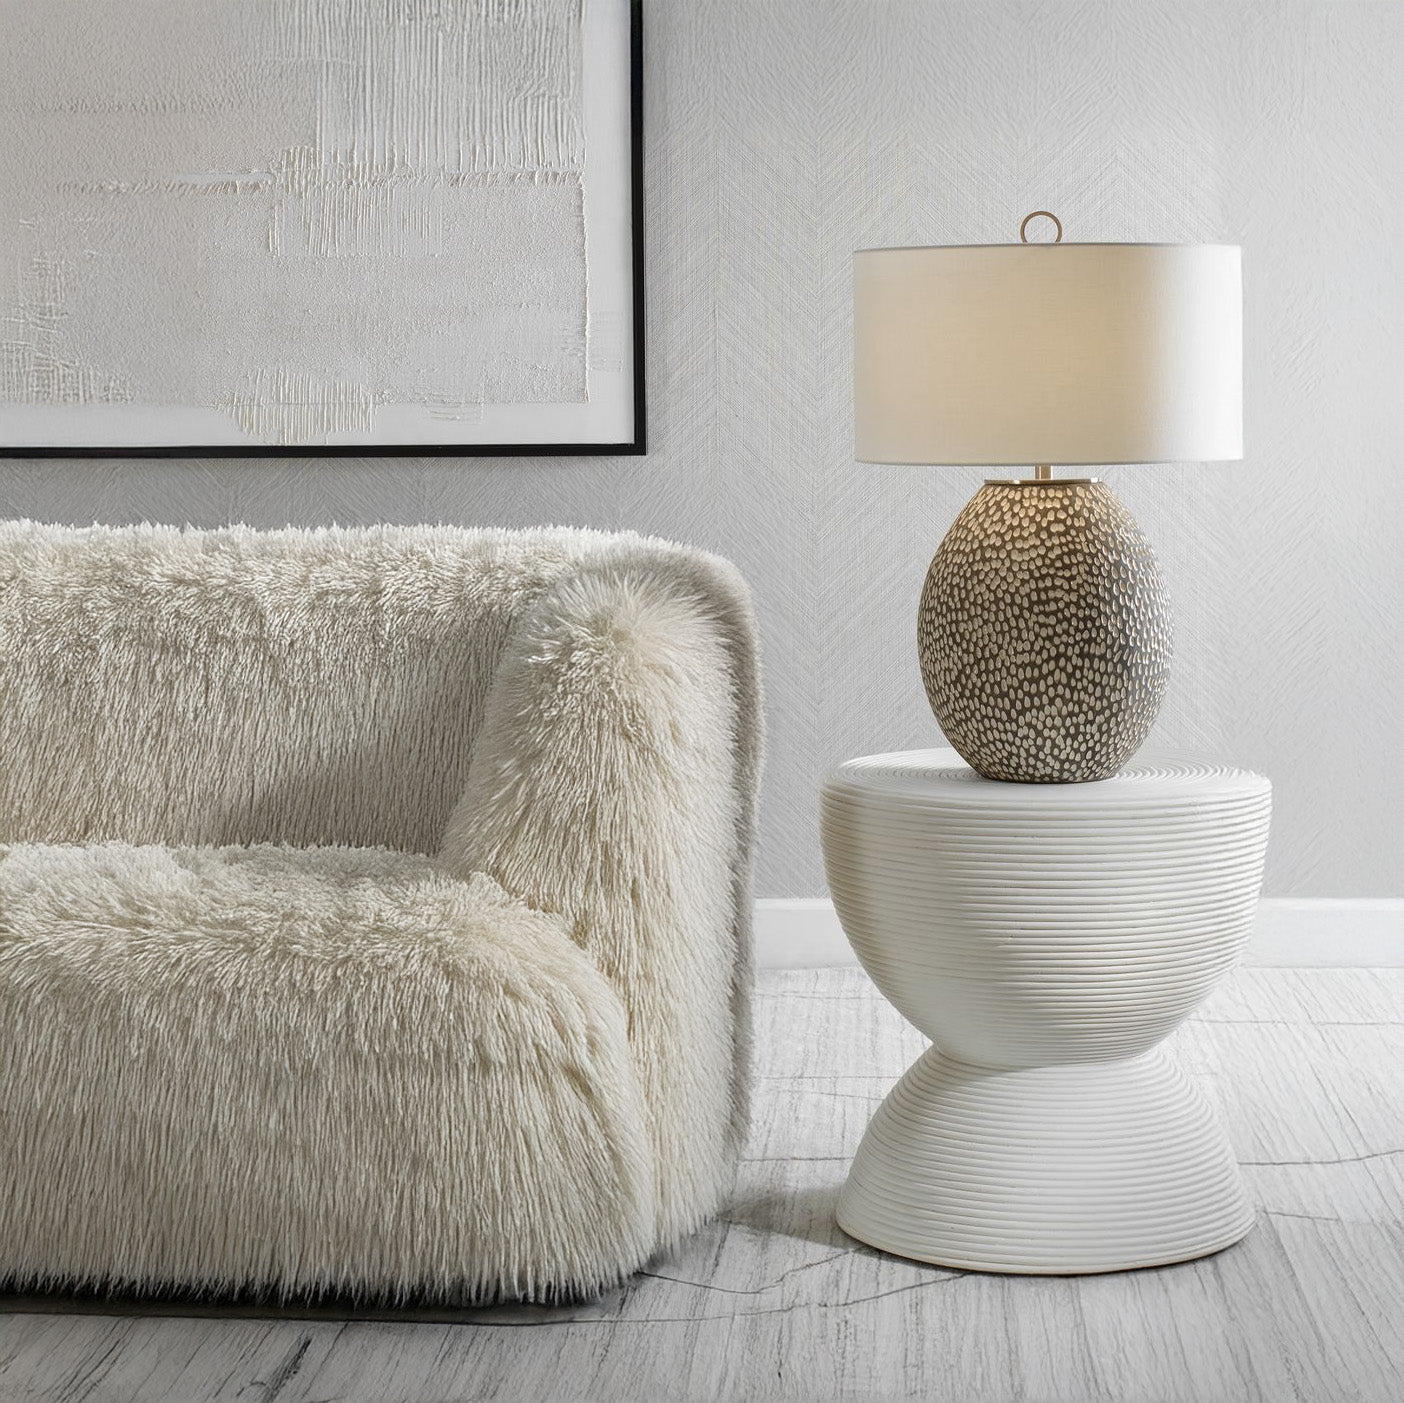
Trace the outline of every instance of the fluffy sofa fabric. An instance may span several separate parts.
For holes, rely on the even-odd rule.
[[[644,1092],[654,1147],[658,1241],[671,1244],[697,1226],[726,1192],[745,1126],[747,1053],[744,1014],[751,975],[748,932],[749,872],[739,858],[734,834],[749,827],[753,760],[734,741],[737,698],[710,681],[730,673],[729,642],[741,629],[739,610],[723,616],[698,579],[685,589],[668,588],[678,562],[653,561],[623,571],[587,569],[556,585],[514,634],[500,662],[466,784],[443,844],[444,862],[462,875],[485,870],[510,890],[570,916],[573,935],[616,986],[628,990],[631,1043]],[[727,1147],[723,1154],[697,1154],[706,1145]]]
[[[715,1213],[733,1173],[745,1116],[750,859],[760,738],[754,633],[745,586],[723,561],[658,541],[574,531],[476,532],[439,528],[271,532],[0,526],[0,844],[0,1149],[0,1276],[15,1284],[482,1299],[594,1294]]]
[[[349,1291],[369,1281],[394,1297],[455,1281],[466,1296],[596,1288],[645,1256],[653,1240],[653,1186],[641,1099],[618,995],[555,918],[528,910],[481,874],[466,883],[446,877],[431,860],[373,849],[190,848],[17,846],[0,856],[0,1023],[7,1031],[0,1163],[10,1272],[46,1284],[82,1281],[246,1289],[275,1281],[283,1292]]]

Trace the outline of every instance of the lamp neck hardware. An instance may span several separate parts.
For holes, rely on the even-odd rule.
[[[1052,212],[1045,210],[1035,210],[1026,215],[1019,226],[1019,238],[1022,243],[1028,244],[1027,230],[1030,222],[1038,218],[1045,218],[1051,221],[1055,228],[1054,243],[1061,243],[1063,235],[1063,226],[1061,220]],[[1054,481],[1050,465],[1035,465],[1033,481],[1042,483]]]
[[[1093,477],[1071,478],[1053,478],[1049,475],[1040,477],[1011,479],[985,479],[985,485],[996,487],[1015,487],[1019,488],[1034,487],[1065,488],[1099,483],[1101,479]]]

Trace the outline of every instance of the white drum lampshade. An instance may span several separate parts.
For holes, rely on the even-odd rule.
[[[1240,248],[1226,245],[1057,244],[871,249],[854,255],[856,448],[859,460],[884,463],[999,465],[1086,464],[1233,459],[1242,457],[1242,340]]]
[[[1057,243],[1022,243],[1004,245],[871,249],[854,254],[854,397],[856,456],[880,464],[1032,465],[1034,477],[987,483],[959,515],[932,562],[919,609],[918,640],[923,680],[938,722],[961,757],[986,778],[1023,782],[1081,782],[1113,776],[1145,739],[1163,698],[1170,660],[1170,613],[1154,556],[1129,513],[1096,479],[1053,479],[1052,465],[1239,459],[1242,455],[1242,325],[1241,250],[1227,245],[1061,243],[1062,223]]]

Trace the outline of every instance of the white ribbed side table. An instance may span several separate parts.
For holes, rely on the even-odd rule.
[[[1175,761],[1135,761],[1111,780],[1077,785],[1006,784],[981,778],[948,749],[868,757],[841,765],[824,787],[822,828],[826,867],[839,918],[862,964],[886,997],[934,1043],[886,1098],[866,1132],[840,1200],[839,1223],[852,1236],[894,1254],[950,1266],[1001,1272],[1086,1273],[1165,1264],[1221,1250],[1248,1232],[1253,1217],[1224,1131],[1199,1091],[1158,1045],[1203,999],[1234,961],[1251,931],[1268,835],[1271,785],[1250,772]]]

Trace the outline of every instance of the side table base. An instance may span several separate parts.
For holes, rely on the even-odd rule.
[[[1008,1070],[963,1064],[931,1047],[887,1096],[866,1132],[840,1199],[837,1221],[846,1233],[872,1246],[907,1258],[976,1271],[1036,1274],[1084,1274],[1157,1266],[1208,1255],[1235,1243],[1249,1231],[1254,1219],[1224,1130],[1202,1093],[1160,1048],[1133,1058]]]

